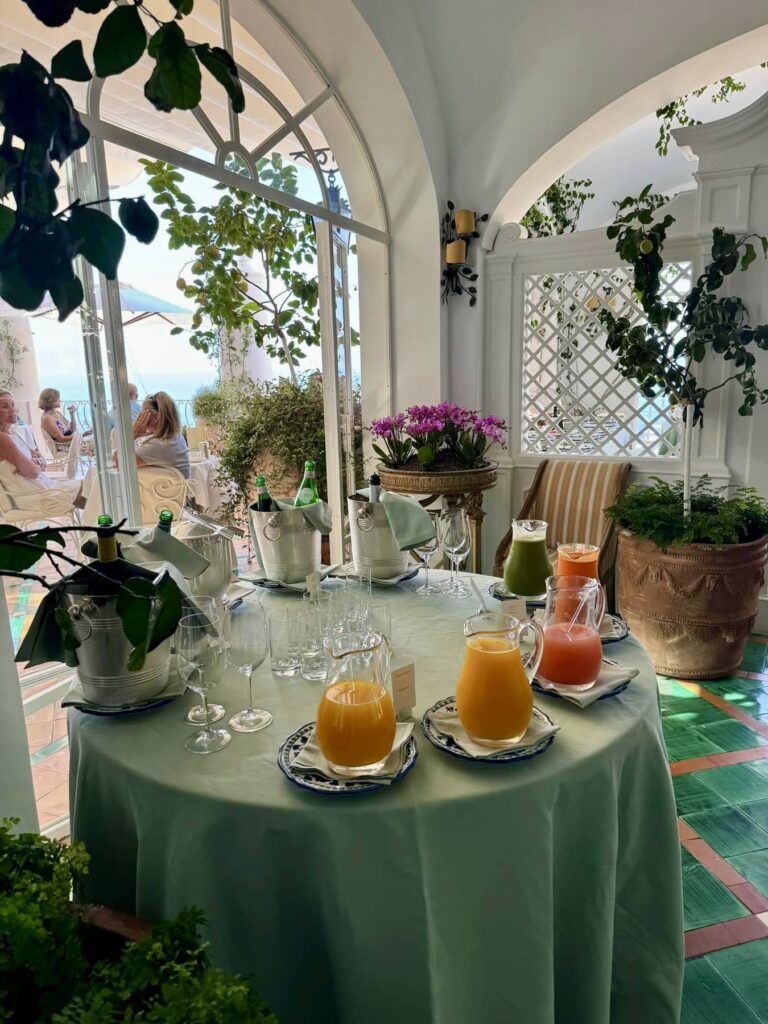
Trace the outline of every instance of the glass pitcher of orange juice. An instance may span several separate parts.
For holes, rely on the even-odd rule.
[[[596,682],[602,663],[602,649],[599,628],[605,609],[605,594],[599,581],[591,577],[572,575],[557,575],[547,579],[547,594],[544,621],[544,638],[543,651],[537,676],[541,687],[568,686],[576,690],[589,690]]]
[[[522,623],[505,613],[483,612],[470,617],[464,624],[466,643],[464,661],[456,689],[456,708],[463,726],[475,741],[483,745],[495,747],[515,744],[525,733],[532,715],[533,699],[531,681],[539,665],[543,636],[541,627],[530,619]],[[534,644],[532,652],[524,657],[520,653],[520,639],[525,631],[533,632]]]
[[[338,633],[326,639],[324,645],[328,659],[327,680],[317,713],[316,734],[319,745],[332,770],[341,775],[351,777],[371,774],[383,768],[394,742],[396,726],[395,710],[392,698],[388,643],[379,633]]]
[[[599,579],[599,573],[598,569],[600,550],[596,545],[577,543],[559,543],[557,547],[558,554],[557,575],[575,575]]]

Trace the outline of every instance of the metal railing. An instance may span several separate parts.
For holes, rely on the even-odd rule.
[[[78,431],[83,432],[93,427],[92,407],[89,400],[79,399],[67,399],[61,401],[61,407],[66,413],[69,406],[75,406],[75,420]],[[182,427],[193,427],[196,423],[193,407],[193,398],[183,398],[175,399],[179,412]]]

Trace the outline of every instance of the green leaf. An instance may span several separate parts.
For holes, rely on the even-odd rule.
[[[171,4],[177,12],[178,16],[185,16],[192,13],[194,4],[194,0],[170,0]]]
[[[4,570],[20,572],[27,571],[38,561],[44,551],[49,540],[64,546],[64,539],[58,531],[50,529],[42,529],[33,533],[23,534],[17,527],[0,523],[0,573]]]
[[[91,207],[78,206],[71,212],[67,225],[73,244],[75,253],[79,253],[109,279],[115,279],[125,243],[125,234],[113,219],[102,212]]]
[[[0,245],[6,239],[13,229],[16,219],[16,214],[10,207],[6,206],[0,205]]]
[[[90,80],[92,76],[84,57],[82,42],[78,39],[72,41],[55,54],[51,62],[51,73],[54,78],[63,78],[75,81],[85,82]]]
[[[54,617],[62,636],[62,646],[65,651],[75,651],[80,647],[81,643],[74,630],[72,619],[66,608],[60,606],[55,608],[54,613]]]
[[[142,197],[132,199],[126,198],[120,200],[118,211],[120,221],[126,230],[141,243],[148,244],[154,240],[159,227],[159,221],[157,216]]]
[[[201,102],[201,72],[195,53],[188,45],[182,31],[174,21],[163,25],[150,39],[148,53],[156,59],[156,66],[144,88],[145,96],[157,109],[166,112],[176,109],[192,109]]]
[[[175,336],[176,335],[182,334],[184,329],[181,327],[176,326],[171,329],[170,334]]]
[[[19,263],[14,263],[4,268],[0,273],[0,297],[14,308],[30,311],[37,309],[42,303],[45,293],[45,288],[31,282]]]
[[[58,311],[58,321],[62,322],[76,309],[80,306],[84,298],[83,286],[79,278],[73,274],[72,278],[68,281],[51,285],[49,291]]]
[[[89,14],[94,14],[99,12],[109,6],[112,0],[75,0],[76,7],[83,12]]]
[[[756,259],[756,252],[754,246],[750,243],[745,243],[744,251],[741,262],[741,269],[742,271],[746,270],[751,263]]]
[[[226,49],[216,46],[212,47],[207,44],[199,44],[195,48],[199,60],[217,81],[225,87],[231,102],[233,110],[237,113],[243,112],[245,105],[243,90],[239,78],[237,66],[232,57]]]
[[[72,16],[75,5],[74,0],[24,0],[38,20],[50,27],[59,27],[65,24]]]
[[[121,73],[135,64],[144,53],[147,43],[146,32],[137,6],[132,5],[122,6],[113,9],[103,22],[99,30],[93,52],[94,66],[97,77],[107,77]]]

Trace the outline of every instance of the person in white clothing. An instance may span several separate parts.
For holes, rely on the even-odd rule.
[[[75,504],[82,508],[80,494],[82,480],[53,480],[44,473],[45,461],[37,447],[31,447],[22,435],[13,431],[17,421],[17,414],[13,395],[6,391],[0,391],[0,475],[11,496],[43,489],[55,488],[69,492]],[[19,477],[25,482],[22,486]]]

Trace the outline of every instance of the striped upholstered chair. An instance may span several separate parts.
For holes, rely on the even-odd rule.
[[[630,462],[612,462],[584,458],[543,460],[539,465],[523,505],[516,518],[545,520],[548,524],[547,544],[552,552],[559,543],[590,543],[600,547],[599,572],[611,607],[613,599],[616,550],[616,534],[613,522],[605,518],[603,510],[614,503],[623,490],[631,467]],[[511,527],[496,551],[494,575],[503,576],[503,566],[512,541]]]

